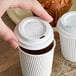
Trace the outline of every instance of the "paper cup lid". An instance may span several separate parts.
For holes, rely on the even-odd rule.
[[[53,30],[50,24],[45,21],[40,19],[41,18],[35,17],[28,17],[24,19],[20,22],[20,24],[16,26],[14,31],[20,43],[20,47],[21,46],[24,48],[32,50],[39,50],[44,48],[48,46],[49,44],[50,46],[50,44],[54,39]]]
[[[57,28],[61,31],[65,32],[67,34],[72,36],[76,36],[76,11],[70,11],[72,12],[65,13],[59,20],[57,24]]]

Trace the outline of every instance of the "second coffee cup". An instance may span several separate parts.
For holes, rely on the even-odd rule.
[[[61,50],[62,54],[64,57],[66,59],[73,62],[76,62],[76,11],[70,11],[72,12],[65,13],[59,20],[57,24],[57,28],[60,36]]]

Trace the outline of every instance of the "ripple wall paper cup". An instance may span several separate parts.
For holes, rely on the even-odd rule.
[[[23,75],[24,76],[51,76],[52,68],[53,59],[54,53],[54,46],[53,49],[48,52],[49,53],[38,55],[31,55],[24,52],[20,49],[19,48],[20,52],[19,50],[21,64]]]
[[[62,53],[65,59],[70,60],[68,61],[76,62],[76,11],[73,11],[69,12],[63,15],[59,20],[57,24],[57,28],[60,36],[61,50]]]
[[[42,20],[37,17],[28,17],[21,21],[19,25],[17,25],[14,31],[19,41],[20,45],[19,49],[20,61],[22,70],[23,76],[50,76],[52,71],[52,66],[54,53],[54,49],[56,45],[54,38],[53,30],[49,23],[45,22],[47,21]]]

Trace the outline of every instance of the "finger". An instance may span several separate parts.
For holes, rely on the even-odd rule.
[[[9,7],[10,6],[12,5],[13,1],[14,0],[6,0],[8,1],[4,0],[0,0],[0,18],[2,16]],[[16,2],[15,0],[14,4]]]
[[[3,22],[1,18],[0,19],[0,37],[8,43],[11,47],[15,49],[16,48],[17,48],[19,44],[17,39],[14,34]]]
[[[33,4],[31,8],[32,11],[41,18],[49,22],[52,22],[53,20],[52,16],[49,15],[44,9],[41,5],[37,0],[33,0]]]

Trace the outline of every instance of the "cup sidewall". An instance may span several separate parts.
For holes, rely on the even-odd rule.
[[[61,50],[63,57],[68,60],[74,62],[76,62],[76,39],[74,37],[74,39],[69,36],[70,37],[66,36],[66,33],[64,36],[64,33],[59,33],[60,38]]]
[[[52,49],[48,52],[44,54],[36,55],[29,54],[25,52],[24,52],[19,48],[18,47],[19,51],[20,59],[21,67],[23,75],[24,76],[33,76],[31,75],[36,76],[34,75],[39,76],[50,76],[50,75],[52,71],[52,66],[54,53],[54,49],[56,45],[56,43],[54,40],[54,45]],[[37,71],[37,72],[36,73],[36,71]]]

